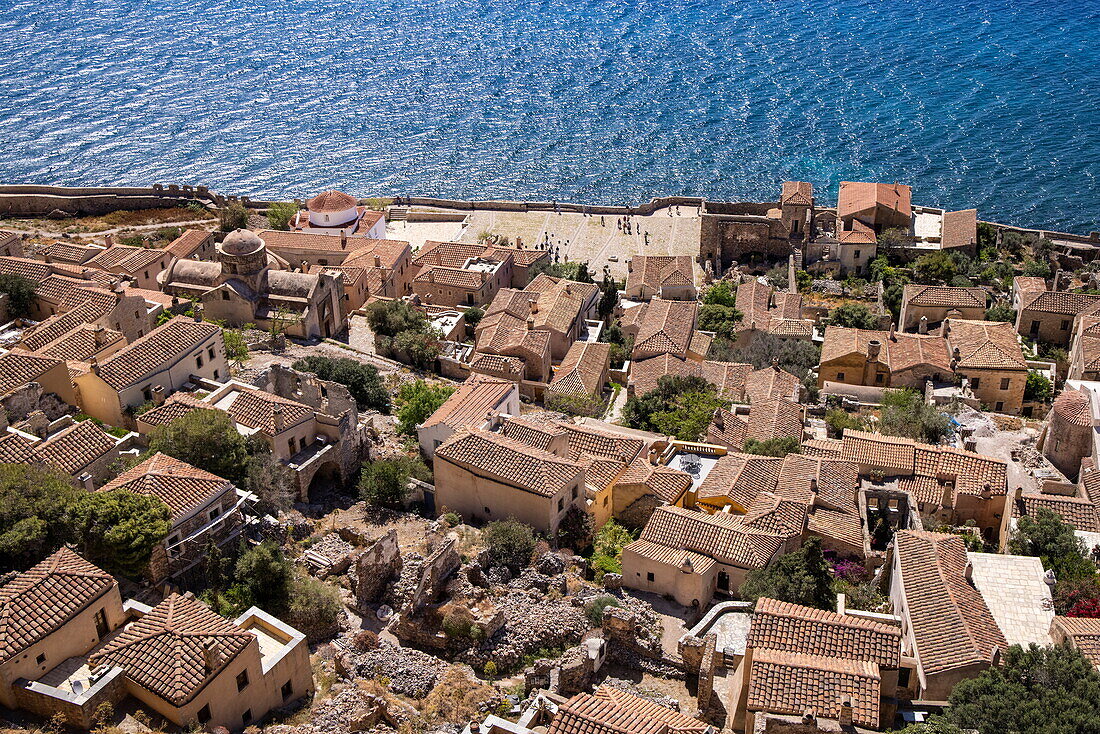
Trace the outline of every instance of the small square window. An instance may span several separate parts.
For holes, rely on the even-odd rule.
[[[41,653],[43,654],[39,654],[36,658],[36,664],[42,665],[41,664],[45,663],[46,659],[46,657],[45,653]]]
[[[249,678],[247,670],[243,670],[236,676],[236,680],[238,691],[243,691],[249,684]]]
[[[204,724],[211,720],[211,714],[209,704],[207,704],[200,709],[197,714],[197,719],[200,724]]]
[[[859,259],[861,255],[861,251],[859,250],[855,250],[854,253],[854,258],[858,260]]]
[[[252,716],[251,709],[248,709],[243,712],[242,717],[242,723],[246,725],[252,721]]]
[[[884,379],[884,377],[883,373],[877,373],[875,377],[875,380],[876,384],[882,384]]]
[[[1064,331],[1068,330],[1070,322],[1069,320],[1061,320],[1060,330]]]
[[[1005,390],[1009,389],[1010,383],[1010,378],[1001,378],[1000,389]]]
[[[200,369],[203,365],[203,358],[201,354],[196,356],[196,367]]]
[[[293,693],[292,681],[287,681],[282,685],[281,690],[282,699],[285,701],[290,698]]]
[[[998,412],[1003,412],[1004,408],[1004,404],[1003,401],[998,401],[995,405],[995,411]]]
[[[976,377],[975,378],[971,378],[970,383],[972,389],[977,389],[980,385],[980,378]]]
[[[838,372],[836,378],[837,376],[837,380],[843,380],[845,376],[845,372]]]
[[[652,582],[655,580],[654,577],[654,573],[652,572],[648,572],[647,575],[647,581]]]

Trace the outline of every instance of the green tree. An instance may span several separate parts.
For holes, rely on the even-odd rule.
[[[949,722],[965,730],[974,729],[981,734],[1000,734],[1005,731],[1032,734],[1064,734],[1100,731],[1100,673],[1081,652],[1064,643],[1056,646],[1042,647],[1032,644],[1026,649],[1018,645],[1009,646],[1003,657],[1003,664],[984,671],[975,678],[961,681],[952,690],[946,715]]]
[[[249,358],[249,354],[248,345],[243,335],[242,331],[234,329],[223,329],[223,338],[227,356],[230,360],[242,362]]]
[[[435,412],[455,391],[454,386],[443,384],[431,384],[419,379],[401,385],[398,391],[396,401],[398,408],[397,412],[399,433],[415,437],[417,427]]]
[[[757,333],[747,345],[739,346],[727,340],[716,339],[708,352],[708,358],[721,361],[749,363],[756,369],[772,366],[774,360],[780,368],[800,378],[804,377],[809,370],[816,367],[820,360],[820,347],[809,341],[785,339],[766,333]]]
[[[619,293],[617,285],[607,272],[605,273],[601,289],[601,296],[597,306],[597,312],[605,321],[612,316],[619,301]]]
[[[273,202],[269,207],[267,211],[267,218],[269,227],[274,230],[285,231],[289,229],[289,223],[298,211],[297,205],[292,202]]]
[[[442,345],[437,335],[430,331],[421,332],[411,331],[406,331],[398,334],[392,341],[392,350],[397,354],[403,355],[409,364],[420,369],[427,369],[431,367],[442,351]]]
[[[913,242],[913,238],[905,230],[898,228],[891,228],[883,231],[877,238],[877,245],[879,249],[888,252],[897,248],[908,246]]]
[[[704,292],[702,300],[703,304],[717,305],[732,308],[736,305],[736,286],[729,280],[720,280],[715,282]]]
[[[360,499],[370,504],[394,509],[402,507],[408,496],[408,484],[410,477],[424,481],[430,479],[430,473],[421,459],[405,456],[392,457],[363,464],[358,485]]]
[[[883,391],[879,429],[884,434],[910,438],[927,443],[936,443],[946,436],[949,429],[949,419],[945,415],[926,403],[920,393],[908,388],[902,389],[891,389]]]
[[[984,250],[996,247],[997,231],[993,225],[987,222],[978,222],[977,227],[977,243],[979,250]]]
[[[536,542],[532,527],[511,518],[507,520],[488,523],[483,532],[483,538],[495,564],[506,566],[515,573],[528,565],[535,550]]]
[[[862,329],[878,329],[879,319],[867,306],[861,303],[846,303],[831,310],[828,320],[828,325]]]
[[[348,358],[334,358],[317,355],[311,355],[297,361],[292,365],[295,370],[316,374],[319,378],[345,385],[360,408],[377,410],[383,413],[388,413],[390,408],[390,395],[378,371],[374,366]]]
[[[1051,380],[1044,375],[1036,371],[1029,371],[1026,380],[1024,396],[1025,400],[1034,400],[1046,402],[1053,398],[1054,386]]]
[[[772,268],[764,275],[772,286],[780,290],[786,289],[789,284],[788,268],[784,265],[780,265]]]
[[[1058,582],[1093,578],[1096,574],[1096,566],[1086,555],[1086,550],[1080,539],[1075,535],[1073,526],[1063,521],[1061,517],[1047,508],[1039,508],[1034,516],[1023,516],[1018,519],[1016,529],[1009,542],[1009,549],[1012,554],[1039,557],[1047,570],[1053,570]]]
[[[73,486],[67,477],[54,470],[23,464],[0,464],[0,571],[25,570],[73,538],[69,509],[88,493]]]
[[[377,301],[366,307],[366,317],[371,328],[377,335],[393,337],[404,331],[424,331],[429,327],[425,316],[405,301],[392,300],[394,301]]]
[[[85,556],[105,569],[135,579],[141,576],[147,568],[153,549],[164,541],[171,527],[171,513],[167,505],[159,498],[126,490],[86,493],[82,500],[74,504],[72,511],[75,535]]]
[[[602,554],[617,559],[621,558],[622,548],[636,539],[635,533],[611,519],[601,526],[595,535],[593,548],[595,554]]]
[[[567,511],[565,515],[561,520],[554,538],[555,545],[560,548],[582,549],[590,545],[593,538],[593,521],[591,513],[576,506],[572,506]]]
[[[10,318],[20,318],[29,314],[35,297],[36,285],[34,281],[14,273],[0,274],[0,294],[5,294],[9,297],[8,306],[8,314]]]
[[[720,338],[731,339],[735,338],[735,330],[743,318],[742,312],[735,308],[716,304],[704,304],[699,307],[697,322],[698,328],[703,331],[715,332]]]
[[[800,453],[800,445],[797,439],[792,437],[774,437],[763,440],[747,439],[744,444],[743,449],[745,453],[773,457],[782,457],[794,453]]]
[[[705,433],[716,409],[730,407],[730,402],[719,397],[715,386],[701,377],[667,375],[660,378],[657,388],[644,395],[632,397],[625,404],[622,415],[624,424],[630,427],[675,436],[681,440],[698,441]]]
[[[902,729],[895,730],[895,734],[965,734],[965,732],[961,729],[940,716],[934,716],[923,722],[911,724]]]
[[[796,280],[796,288],[799,293],[803,293],[807,292],[812,288],[813,278],[806,270],[799,270],[795,272]]]
[[[912,271],[917,282],[926,284],[933,283],[949,283],[958,271],[956,262],[946,251],[938,250],[921,256],[912,264]]]
[[[234,575],[235,582],[240,590],[245,604],[250,605],[254,604],[267,611],[280,614],[287,609],[294,573],[293,563],[284,557],[278,546],[271,542],[265,542],[242,551],[237,560]]]
[[[1002,301],[998,301],[991,306],[986,312],[986,320],[998,322],[1010,322],[1014,323],[1016,319],[1016,312],[1009,303]]]
[[[467,324],[471,329],[475,329],[478,324],[484,316],[484,310],[477,307],[469,307],[463,311],[464,318]]]
[[[238,432],[232,420],[223,411],[210,409],[198,409],[189,412],[165,425],[156,427],[150,434],[149,447],[151,452],[161,452],[238,484],[246,480],[248,461],[256,449],[249,440]]]
[[[857,415],[853,415],[840,408],[835,408],[828,411],[825,417],[825,421],[829,436],[833,438],[841,438],[845,429],[860,430],[866,429],[866,421]]]
[[[245,229],[248,225],[249,212],[243,205],[237,202],[233,202],[219,211],[219,229],[224,232],[231,232],[240,229]]]
[[[755,602],[760,598],[765,597],[826,610],[834,610],[836,601],[835,596],[831,591],[832,575],[822,553],[820,539],[811,537],[796,551],[782,555],[763,568],[750,570],[738,592],[742,599]]]
[[[285,615],[286,621],[296,628],[308,633],[314,630],[322,632],[335,630],[340,616],[343,612],[344,606],[338,590],[329,584],[298,571],[292,581],[289,598]]]

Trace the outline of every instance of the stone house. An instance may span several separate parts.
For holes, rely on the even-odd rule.
[[[229,375],[221,328],[214,324],[198,321],[185,317],[175,317],[102,361],[92,361],[87,371],[74,377],[80,406],[83,412],[109,425],[122,426],[129,422],[128,412],[144,403],[160,400],[190,383],[196,378],[218,380]]]
[[[41,412],[31,415],[27,420],[10,427],[0,437],[0,462],[39,465],[50,468],[70,477],[75,485],[90,490],[110,477],[113,472],[113,466],[120,458],[121,453],[131,442],[133,434],[119,438],[107,433],[92,420],[75,422],[67,415],[50,423]]]
[[[566,514],[572,507],[585,508],[584,468],[547,450],[537,448],[500,434],[480,430],[462,429],[436,448],[434,460],[436,509],[456,512],[466,519],[487,520],[514,518],[550,537],[554,536]]]
[[[412,290],[422,302],[464,308],[483,306],[491,302],[501,288],[511,282],[511,255],[506,255],[501,259],[482,257],[469,259],[460,267],[450,267],[442,265],[424,265],[413,279]]]
[[[175,257],[181,259],[209,260],[213,258],[215,252],[213,232],[202,230],[187,229],[178,237],[164,248]]]
[[[731,726],[736,731],[757,732],[757,718],[766,714],[800,716],[812,710],[820,723],[822,719],[833,720],[838,727],[884,730],[893,726],[900,691],[907,689],[914,670],[902,664],[900,620],[895,617],[852,610],[826,611],[766,598],[757,600],[745,644],[745,651],[731,683]]]
[[[889,595],[894,613],[902,618],[902,654],[915,659],[917,670],[914,699],[946,701],[955,685],[963,680],[974,677],[996,664],[1008,643],[982,595],[971,582],[971,571],[963,538],[954,535],[906,530],[895,535],[890,571]]]
[[[122,245],[110,245],[107,249],[88,260],[85,265],[92,268],[103,270],[128,279],[136,286],[154,290],[158,288],[158,276],[174,262],[175,256],[166,249],[135,247]]]
[[[695,301],[698,295],[695,284],[695,275],[693,258],[687,255],[671,256],[647,255],[634,255],[628,262],[628,269],[623,297],[634,300],[647,300],[654,298],[669,300]]]
[[[9,417],[24,418],[39,407],[44,395],[56,395],[58,399],[71,406],[78,404],[68,365],[63,358],[31,353],[22,349],[14,349],[0,355],[0,402]]]
[[[369,240],[365,243],[358,243],[353,251],[341,263],[334,265],[317,264],[308,266],[307,272],[315,272],[327,268],[343,273],[345,278],[346,307],[349,312],[361,308],[370,297],[391,298],[401,298],[412,293],[412,280],[414,272],[411,262],[411,249],[408,242],[393,240]]]
[[[291,230],[330,236],[341,236],[358,235],[366,238],[381,239],[385,237],[386,223],[384,213],[359,205],[358,199],[339,191],[329,190],[310,198],[306,203],[306,210],[298,210],[288,223]]]
[[[974,287],[955,287],[906,284],[903,289],[900,317],[900,327],[902,331],[921,329],[921,333],[927,333],[928,327],[939,325],[946,317],[984,321],[988,296],[986,289]]]
[[[813,233],[813,215],[815,202],[811,182],[800,182],[788,181],[782,183],[780,201],[780,215],[783,231],[792,239],[809,239]]]
[[[50,341],[44,343],[33,351],[38,355],[62,359],[68,362],[89,362],[94,359],[101,360],[120,350],[126,346],[126,339],[122,333],[105,327],[101,324],[84,323]],[[53,332],[37,331],[37,336],[25,337],[25,340],[39,342],[41,338]]]
[[[923,391],[926,381],[940,382],[951,379],[952,367],[947,346],[940,336],[856,329],[836,326],[826,326],[818,375],[818,387],[824,387],[827,382],[887,388],[908,387]]]
[[[147,575],[152,583],[159,584],[168,579],[177,579],[197,569],[212,545],[232,549],[239,541],[244,524],[244,511],[256,497],[237,489],[230,481],[158,452],[98,489],[103,492],[123,490],[158,498],[168,506],[171,512],[171,526],[165,541],[154,549]]]
[[[945,250],[959,249],[964,251],[972,257],[977,255],[977,209],[969,209],[957,211],[944,212],[941,219],[941,236],[940,240],[941,248]]]
[[[763,441],[774,438],[791,438],[802,444],[806,410],[799,403],[783,398],[766,398],[757,401],[746,409],[742,406],[733,406],[732,410],[717,409],[708,429],[706,442],[724,446],[736,451],[741,451],[747,440]]]
[[[1068,379],[1100,381],[1100,317],[1089,314],[1083,314],[1076,319],[1069,356]]]
[[[1100,295],[1043,290],[1026,292],[1020,294],[1015,327],[1018,334],[1044,343],[1069,347],[1074,331],[1074,322],[1080,314],[1094,314],[1100,305]]]
[[[635,337],[632,358],[635,362],[667,354],[682,359],[704,360],[711,338],[695,330],[699,304],[695,301],[674,301],[655,298],[646,304],[631,309],[626,313],[640,312],[637,321],[624,324],[623,333]]]
[[[324,271],[314,274],[285,270],[278,259],[269,255],[266,242],[248,230],[239,230],[227,236],[217,247],[216,262],[179,260],[160,275],[160,284],[164,292],[183,298],[195,298],[200,302],[205,316],[235,326],[251,323],[262,329],[277,328],[288,335],[305,339],[330,337],[345,328],[347,315],[342,274],[335,271]]]
[[[24,253],[22,245],[22,235],[14,232],[0,230],[0,256],[13,257],[23,257]]]
[[[1072,480],[1077,480],[1084,459],[1094,459],[1094,422],[1091,390],[1083,386],[1079,389],[1068,383],[1054,401],[1036,446],[1051,463],[1066,477]],[[1081,527],[1075,523],[1076,529],[1086,529]]]
[[[1100,667],[1100,619],[1091,618],[1054,616],[1050,629],[1051,642],[1055,645],[1068,644],[1079,651],[1095,666]]]
[[[785,339],[810,340],[813,336],[813,322],[802,317],[802,296],[797,293],[776,291],[771,287],[756,280],[751,280],[738,285],[736,300],[737,306],[744,315],[735,330],[738,344],[748,344],[756,333],[761,332]]]
[[[432,459],[436,448],[456,432],[467,427],[478,429],[486,428],[495,416],[520,415],[520,399],[517,384],[511,380],[497,379],[476,374],[470,376],[433,414],[416,428],[422,455]]]
[[[513,246],[473,243],[441,242],[428,240],[418,251],[412,262],[414,274],[423,272],[426,267],[437,266],[462,269],[470,260],[487,259],[508,263],[507,270],[510,277],[500,286],[518,289],[524,289],[532,279],[530,270],[537,265],[550,264],[550,254],[548,250],[526,247],[521,244]]]
[[[578,342],[572,345],[559,366],[554,371],[554,376],[545,393],[545,401],[560,401],[582,409],[602,403],[602,395],[608,379],[610,360],[610,344],[598,342]]]
[[[1028,368],[1013,325],[1006,322],[976,321],[950,318],[944,321],[941,331],[947,343],[955,373],[968,380],[971,390],[982,403],[997,412],[1020,414],[1023,404]]]
[[[586,320],[594,317],[599,294],[599,287],[591,283],[581,283],[539,274],[523,290],[501,289],[478,326],[479,332],[488,320],[491,326],[498,314],[506,314],[525,321],[530,321],[533,329],[549,332],[550,355],[553,360],[562,360],[574,342],[583,338],[587,331]]]
[[[671,596],[684,606],[705,607],[716,592],[735,593],[743,582],[749,570],[761,568],[786,549],[787,541],[783,536],[748,526],[742,518],[724,513],[709,514],[681,507],[668,506],[655,509],[638,539],[624,547],[622,552],[623,584],[630,588]]]
[[[839,189],[837,211],[837,216],[844,229],[853,229],[853,221],[859,221],[880,235],[885,229],[900,228],[907,232],[911,229],[912,208],[911,203],[911,189],[908,185],[841,181]]]
[[[162,405],[137,417],[137,430],[143,436],[193,410],[219,410],[225,412],[244,436],[256,435],[264,439],[271,448],[273,456],[294,472],[300,501],[307,501],[315,485],[338,478],[346,482],[358,469],[367,452],[366,421],[360,421],[353,402],[349,405],[342,400],[337,406],[324,402],[309,405],[231,379],[221,384],[206,384],[211,391],[199,400],[188,393],[177,393]]]

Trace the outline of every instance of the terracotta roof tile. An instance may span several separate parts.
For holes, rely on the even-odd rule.
[[[674,256],[646,255],[633,255],[627,276],[626,289],[632,291],[644,285],[658,295],[663,286],[694,286],[694,264],[691,256],[685,255]]]
[[[741,519],[724,513],[709,514],[677,507],[664,506],[654,511],[641,535],[643,540],[675,548],[688,550],[709,556],[722,563],[743,568],[761,568],[782,548],[784,539],[776,534],[757,531],[745,526]]]
[[[764,649],[754,652],[749,672],[747,699],[747,709],[779,714],[800,715],[811,708],[820,716],[836,719],[840,700],[847,697],[852,707],[853,721],[858,726],[879,728],[881,682],[878,667],[871,662],[839,659]]]
[[[811,206],[813,203],[813,191],[811,182],[797,181],[787,181],[782,184],[780,203],[784,205]]]
[[[200,230],[188,229],[166,246],[166,250],[177,258],[191,258],[203,245],[207,240],[212,238],[212,233],[204,230]]]
[[[1071,316],[1086,312],[1100,304],[1100,295],[1095,295],[1062,291],[1048,291],[1044,291],[1032,294],[1029,299],[1021,303],[1021,311],[1057,314]]]
[[[156,497],[164,502],[172,512],[174,524],[204,506],[231,486],[227,480],[159,452],[119,476],[98,490],[102,492],[120,490],[126,490],[140,494]]]
[[[950,319],[943,328],[947,330],[946,339],[951,350],[959,349],[958,368],[982,368],[1026,370],[1027,366],[1013,324],[1005,322],[992,322],[957,319]]]
[[[556,370],[548,389],[552,393],[583,396],[599,395],[605,386],[610,358],[611,344],[596,342],[574,342],[570,347],[562,362]]]
[[[33,381],[37,380],[47,372],[59,366],[64,364],[63,360],[51,357],[32,354],[16,349],[0,356],[0,395],[7,395]]]
[[[895,211],[904,216],[911,216],[911,189],[908,185],[863,182],[853,182],[841,181],[838,196],[838,217],[844,218],[864,212],[879,206]]]
[[[759,493],[772,491],[775,487],[783,464],[783,459],[734,452],[720,458],[697,489],[697,496],[700,501],[719,499],[728,499],[735,503],[743,510],[747,510]]]
[[[1013,517],[1034,516],[1041,507],[1053,512],[1078,531],[1100,533],[1100,514],[1095,504],[1087,499],[1075,497],[1046,494],[1025,494],[1013,503]]]
[[[579,693],[558,707],[558,711],[548,730],[548,734],[704,734],[711,729],[707,724],[668,708],[617,689],[602,686],[593,694]]]
[[[941,248],[948,249],[974,246],[977,241],[977,209],[969,209],[957,211],[944,212],[941,224]]]
[[[121,390],[172,365],[212,337],[221,333],[221,328],[214,324],[196,321],[179,315],[158,327],[101,362],[99,368],[99,377],[116,390]]]
[[[453,392],[447,399],[421,426],[425,428],[441,424],[445,424],[454,428],[471,427],[481,427],[490,411],[495,410],[516,388],[516,384],[509,380],[502,380],[480,375],[472,375]]]
[[[958,308],[985,308],[988,296],[986,289],[974,287],[955,287],[913,284],[906,284],[903,289],[903,303],[923,307]]]
[[[329,190],[315,196],[306,202],[309,211],[320,213],[337,213],[358,207],[358,200],[344,192]]]
[[[681,357],[686,356],[694,330],[699,303],[692,301],[674,301],[662,299],[653,299],[644,313],[634,345],[633,359],[640,360],[665,354]]]
[[[901,631],[899,626],[855,616],[822,610],[762,597],[756,604],[746,644],[750,648],[767,648],[781,651],[855,660],[865,660],[886,668],[898,668],[900,659]]]
[[[579,477],[581,469],[577,465],[550,453],[498,434],[466,429],[455,434],[436,449],[435,456],[437,461],[442,460],[470,470],[490,475],[501,481],[540,496],[552,497],[565,488]]]
[[[1094,665],[1100,666],[1100,618],[1086,618],[1055,616],[1051,628],[1061,629],[1068,638],[1072,640],[1075,647]]]

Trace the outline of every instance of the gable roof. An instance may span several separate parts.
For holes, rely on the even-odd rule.
[[[594,694],[581,693],[577,694],[558,707],[557,714],[549,726],[547,734],[705,734],[713,729],[709,725],[668,708],[626,692],[602,685]]]
[[[627,275],[626,290],[630,291],[645,286],[658,295],[662,287],[694,286],[694,260],[688,255],[669,256],[661,255],[634,255],[631,259]]]
[[[1100,295],[1096,295],[1063,291],[1043,291],[1035,292],[1022,299],[1021,311],[1027,311],[1074,316],[1087,311],[1100,304]]]
[[[485,431],[466,429],[455,434],[436,449],[435,457],[471,471],[490,475],[497,480],[531,493],[545,497],[553,497],[577,478],[581,468],[575,464],[553,454],[499,434]]]
[[[567,395],[585,396],[600,395],[605,382],[610,358],[611,345],[607,343],[578,341],[571,345],[562,362],[554,372],[553,379],[548,388],[549,392]]]
[[[968,247],[977,243],[977,212],[975,208],[950,212],[944,212],[941,224],[941,249],[948,249],[960,247]]]
[[[30,569],[17,575],[0,589],[0,661],[4,663],[61,628],[74,617],[113,588],[115,584],[114,578],[67,548],[62,548]]]
[[[65,364],[61,359],[47,356],[31,354],[20,349],[15,349],[0,356],[0,395],[7,395],[31,382],[35,381],[48,371]]]
[[[745,526],[741,518],[722,513],[712,515],[679,507],[662,506],[655,509],[640,536],[641,540],[672,548],[688,550],[708,556],[724,564],[744,568],[762,568],[779,550],[786,539],[773,533],[758,531]]]
[[[1005,637],[996,623],[983,597],[965,578],[967,555],[963,539],[957,536],[923,531],[899,531],[895,536],[895,550],[918,659],[926,675],[975,664],[988,664],[992,662],[994,650],[1007,648]]]
[[[981,368],[1027,370],[1027,365],[1021,350],[1014,325],[1007,322],[993,322],[959,319],[948,319],[944,324],[943,329],[948,344],[951,350],[959,349],[957,366],[963,368]]]
[[[100,492],[123,490],[159,498],[171,509],[173,522],[177,522],[203,506],[231,485],[227,480],[162,453],[158,452],[149,458],[133,467],[99,489]]]
[[[1074,645],[1093,665],[1100,666],[1100,618],[1084,618],[1055,616],[1052,623],[1052,629],[1059,629],[1072,641]]]
[[[746,644],[750,648],[768,648],[782,651],[856,660],[866,660],[887,668],[898,668],[900,659],[901,631],[899,626],[856,616],[821,610],[768,598],[761,598],[756,603]]]
[[[895,211],[904,216],[911,216],[911,189],[908,185],[865,182],[854,182],[842,181],[839,188],[837,212],[839,218],[843,218],[864,212],[880,206]]]
[[[173,593],[141,618],[124,628],[122,632],[88,657],[89,665],[121,666],[126,672],[127,679],[177,707],[183,706],[256,639],[250,632],[240,629],[194,598]],[[213,666],[207,663],[212,656]]]
[[[698,303],[694,301],[677,301],[655,298],[649,303],[640,323],[633,351],[633,359],[639,360],[667,353],[677,357],[686,357],[695,326],[698,307]]]
[[[786,181],[782,183],[780,203],[784,205],[811,206],[813,203],[813,191],[811,182],[797,181]]]
[[[420,427],[425,428],[443,424],[456,428],[469,426],[480,427],[486,419],[489,412],[495,409],[517,387],[514,382],[475,374],[466,379]]]
[[[99,363],[99,377],[114,389],[121,390],[143,379],[149,375],[158,373],[174,364],[208,339],[221,333],[221,328],[215,324],[195,321],[191,318],[178,315]]]
[[[870,662],[777,651],[769,648],[754,652],[750,667],[746,706],[750,709],[790,715],[802,715],[808,708],[816,711],[820,717],[837,718],[840,700],[847,698],[852,706],[853,723],[859,726],[879,728],[881,681],[878,666]]]
[[[914,306],[946,308],[985,308],[988,295],[985,289],[976,287],[956,287],[913,284],[906,284],[903,288],[903,302]]]
[[[213,233],[203,230],[188,229],[166,246],[166,250],[177,258],[190,258],[197,250],[201,248],[208,239],[212,239]]]

